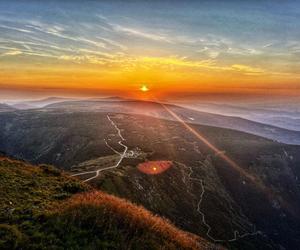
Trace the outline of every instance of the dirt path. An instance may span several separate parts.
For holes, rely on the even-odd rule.
[[[100,172],[116,168],[118,167],[124,158],[128,150],[128,147],[124,144],[122,143],[126,140],[125,139],[122,135],[121,131],[115,123],[110,117],[111,116],[107,115],[107,119],[111,122],[112,126],[117,130],[117,133],[120,138],[120,141],[118,141],[118,144],[122,146],[124,149],[125,150],[121,153],[116,150],[108,144],[108,143],[104,138],[104,140],[106,144],[112,151],[120,156],[120,158],[116,164],[112,166],[92,171],[88,171],[75,174],[71,175],[72,176],[80,176],[95,173],[95,175],[91,177],[84,180],[82,181],[84,182],[88,182],[98,177],[100,173]]]

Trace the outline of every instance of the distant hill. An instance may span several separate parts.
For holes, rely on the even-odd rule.
[[[67,176],[53,167],[45,165],[35,166],[0,156],[0,193],[1,197],[0,204],[0,249],[125,249],[218,249],[216,246],[197,236],[187,233],[176,228],[167,221],[152,214],[140,206],[138,207],[127,201],[98,191],[93,191],[88,185],[83,185],[77,180]]]
[[[128,100],[128,99],[117,96],[110,96],[108,97],[100,97],[96,98],[98,97],[90,98],[82,101],[124,101]]]
[[[248,107],[242,106],[236,106],[227,104],[213,103],[198,103],[179,103],[179,105],[189,108],[205,112],[214,113],[229,116],[235,116],[258,122],[291,130],[300,131],[300,110],[296,108],[292,105],[292,107],[282,104],[282,107],[273,108],[271,107],[266,107],[251,105]]]
[[[41,108],[47,105],[65,101],[72,101],[76,100],[71,98],[57,97],[49,97],[44,99],[34,100],[24,101],[13,104],[13,108],[14,107],[18,109],[30,109]]]
[[[170,104],[165,105],[172,110],[184,120],[190,123],[219,127],[224,128],[228,128],[253,134],[274,140],[289,144],[293,144],[300,145],[300,132],[286,129],[249,120],[238,117],[221,115],[194,110]],[[119,101],[115,100],[103,99],[101,100],[93,100],[71,101],[60,102],[46,106],[45,109],[49,110],[53,110],[57,109],[61,110],[82,111],[115,112],[133,114],[141,114],[163,119],[174,120],[174,116],[173,118],[160,103],[147,101],[129,100],[123,100]]]
[[[15,111],[16,109],[15,108],[11,106],[6,104],[0,103],[0,112],[6,112]]]

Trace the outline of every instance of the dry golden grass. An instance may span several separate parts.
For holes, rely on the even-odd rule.
[[[0,242],[0,248],[6,249],[10,246],[16,245],[21,249],[41,249],[51,243],[52,249],[116,249],[125,250],[132,249],[155,250],[159,249],[164,250],[187,249],[191,250],[198,249],[222,249],[197,236],[178,229],[167,220],[153,214],[142,207],[135,205],[128,201],[102,192],[93,190],[87,185],[82,185],[77,179],[69,177],[65,174],[50,166],[43,165],[33,166],[25,162],[0,157],[0,194],[2,198],[0,202],[0,218],[4,223],[0,228],[5,237],[5,241]],[[11,215],[8,211],[14,211]]]
[[[67,215],[72,221],[81,220],[83,216],[93,218],[95,218],[94,225],[103,223],[107,225],[111,223],[115,224],[117,223],[120,230],[126,232],[129,242],[131,237],[135,237],[139,235],[143,238],[147,233],[151,237],[153,236],[161,241],[159,249],[221,249],[221,248],[209,243],[205,240],[197,236],[180,230],[173,225],[167,220],[154,215],[142,207],[133,204],[123,199],[97,191],[87,193],[79,194],[72,197],[59,207],[58,213]]]

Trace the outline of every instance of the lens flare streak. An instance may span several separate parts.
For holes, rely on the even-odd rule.
[[[253,183],[268,199],[271,202],[275,200],[279,201],[282,207],[283,207],[294,215],[299,216],[296,211],[293,210],[288,202],[287,202],[281,197],[280,197],[272,190],[266,186],[258,179],[252,175],[247,172],[242,168],[235,162],[227,156],[224,153],[211,143],[202,135],[188,124],[180,117],[162,102],[160,102],[160,103],[165,110],[174,118],[179,122],[189,131],[197,138],[215,152],[217,156],[224,160],[227,163],[244,177],[245,177]]]
[[[176,119],[178,121],[189,131],[194,135],[201,141],[211,149],[221,158],[231,166],[238,171],[243,175],[252,181],[255,181],[255,177],[251,175],[244,170],[236,163],[234,161],[224,154],[224,152],[220,150],[215,146],[211,143],[202,135],[188,124],[181,118],[169,108],[164,104],[162,103],[160,104],[166,109],[168,113],[172,115],[172,117]]]
[[[172,165],[172,162],[170,161],[150,161],[139,164],[138,167],[139,171],[140,171],[146,174],[153,175],[161,174],[162,173],[169,169]]]

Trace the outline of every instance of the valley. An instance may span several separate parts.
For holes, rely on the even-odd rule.
[[[254,249],[261,245],[265,249],[272,249],[281,245],[292,249],[298,245],[297,236],[299,221],[297,214],[299,210],[299,185],[298,181],[299,171],[297,167],[299,163],[298,146],[287,145],[253,135],[233,130],[194,124],[189,124],[220,150],[217,154],[182,126],[179,122],[147,116],[114,112],[95,112],[47,110],[35,110],[3,113],[0,120],[0,150],[15,157],[28,160],[33,163],[48,163],[59,167],[82,181],[107,192],[129,200],[171,220],[178,227],[204,237],[211,241],[232,248]],[[142,173],[137,166],[142,163],[152,161],[172,161],[172,166],[160,174],[155,175]],[[244,170],[238,171],[222,160],[219,154],[223,154],[233,159]],[[272,191],[272,195],[259,189],[263,186]],[[252,180],[243,175],[243,172],[253,176]],[[290,237],[287,241],[286,231]],[[260,208],[255,207],[259,202]]]

